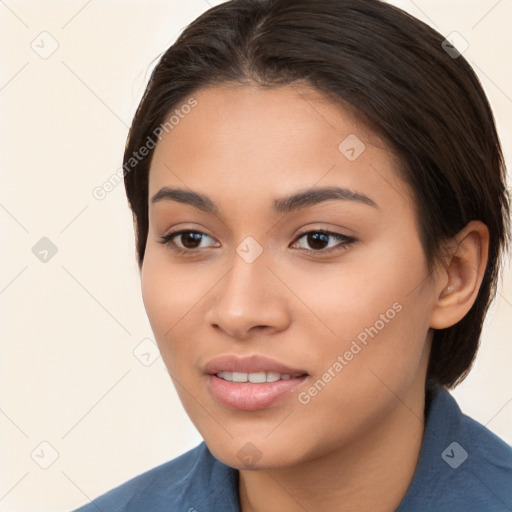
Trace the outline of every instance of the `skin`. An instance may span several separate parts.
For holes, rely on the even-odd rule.
[[[346,109],[334,105],[312,88],[294,86],[269,89],[253,86],[203,88],[193,95],[199,104],[156,145],[149,180],[149,199],[164,186],[191,189],[211,197],[220,211],[214,215],[177,201],[161,201],[149,205],[149,231],[141,278],[144,304],[160,351],[188,415],[217,459],[239,470],[239,497],[242,511],[395,511],[413,478],[420,451],[424,426],[425,382],[432,329],[448,327],[462,318],[474,303],[487,261],[488,231],[484,224],[473,220],[447,247],[447,256],[430,277],[418,233],[412,193],[398,175],[398,157]],[[308,372],[308,378],[298,390],[263,411],[236,411],[219,404],[210,394],[203,365],[223,354],[266,356]],[[272,211],[272,200],[303,190],[333,185],[345,187],[369,196],[378,207],[348,200],[331,200],[287,214]],[[306,405],[297,399],[325,374],[365,328],[372,326],[397,302],[402,308]],[[183,228],[205,233],[195,244],[182,237],[174,238],[174,246],[190,248],[191,256],[180,255],[159,241],[160,237]],[[350,162],[337,146],[350,134],[355,134],[367,147],[357,159]],[[264,251],[253,263],[247,263],[235,250],[248,235],[254,238]],[[357,241],[345,246],[332,236],[319,246],[302,234],[320,229],[353,237]],[[236,454],[250,441],[261,458],[249,465]],[[322,248],[338,247],[332,253],[322,255]]]

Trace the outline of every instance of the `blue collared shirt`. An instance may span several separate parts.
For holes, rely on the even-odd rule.
[[[462,413],[455,400],[445,388],[437,387],[427,410],[427,418],[419,461],[412,481],[406,494],[396,512],[512,512],[512,448],[482,425]],[[177,458],[144,473],[113,489],[74,512],[240,512],[238,497],[238,471],[217,460],[203,442],[198,446]]]

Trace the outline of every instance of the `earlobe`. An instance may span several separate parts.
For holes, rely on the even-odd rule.
[[[434,290],[434,302],[430,317],[430,327],[436,329],[444,329],[450,327],[460,321],[471,308],[477,297],[487,265],[489,241],[489,232],[487,226],[480,221],[471,221],[463,230],[456,235],[450,249],[446,265],[437,281],[437,285]]]

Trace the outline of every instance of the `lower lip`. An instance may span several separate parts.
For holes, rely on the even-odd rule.
[[[292,378],[287,380],[281,380],[273,382],[259,383],[243,383],[227,381],[214,375],[209,375],[209,389],[216,400],[225,406],[232,409],[248,411],[258,410],[266,408],[274,404],[284,396],[289,395],[299,386],[304,382],[306,376]]]

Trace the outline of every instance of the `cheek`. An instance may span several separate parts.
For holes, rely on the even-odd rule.
[[[416,375],[423,352],[428,326],[429,298],[429,282],[426,276],[423,253],[419,242],[410,243],[406,250],[399,240],[387,239],[364,250],[359,251],[356,258],[348,257],[341,265],[319,268],[316,272],[295,271],[294,282],[298,283],[294,291],[310,309],[299,316],[304,320],[299,320],[306,339],[312,340],[321,338],[322,342],[302,349],[315,352],[316,377],[321,376],[330,370],[338,375],[332,388],[333,395],[327,392],[323,398],[341,402],[346,396],[372,395],[376,387],[384,387],[379,377],[394,389],[406,387]],[[339,360],[338,356],[342,357],[343,369],[332,367]]]
[[[389,325],[396,324],[397,310],[403,308],[407,303],[407,309],[420,307],[426,304],[426,295],[417,296],[421,284],[425,282],[426,270],[423,253],[419,241],[415,240],[414,234],[406,234],[399,237],[384,237],[364,246],[359,246],[335,263],[331,264],[322,264],[302,263],[293,266],[283,267],[282,279],[289,284],[299,301],[294,300],[297,310],[304,311],[300,316],[320,333],[323,329],[327,343],[331,340],[337,344],[348,342],[376,323],[379,331],[388,330]],[[404,239],[407,235],[414,240],[405,246]]]
[[[201,292],[199,283],[194,281],[194,286],[190,286],[190,277],[187,273],[171,267],[165,257],[150,248],[146,252],[141,275],[141,288],[144,305],[150,324],[161,352],[165,360],[167,354],[174,350],[171,342],[178,332],[183,329],[187,322],[187,318],[196,303]]]
[[[152,328],[152,329],[159,343],[164,335],[173,325],[174,306],[173,301],[175,294],[170,293],[175,286],[170,282],[163,266],[153,254],[151,250],[147,248],[141,274],[141,286],[142,296],[146,312]]]
[[[339,355],[343,358],[343,368],[338,374],[336,382],[324,396],[326,402],[338,403],[341,411],[354,400],[362,404],[372,403],[378,410],[377,402],[388,399],[392,389],[399,394],[416,378],[422,361],[428,329],[429,291],[429,282],[426,275],[421,248],[413,247],[409,253],[392,251],[380,251],[372,266],[368,265],[358,270],[354,268],[345,275],[345,287],[330,287],[324,298],[324,318],[326,323],[332,326],[337,335],[330,343],[323,345],[324,372],[336,361]],[[361,287],[361,281],[367,283]]]

